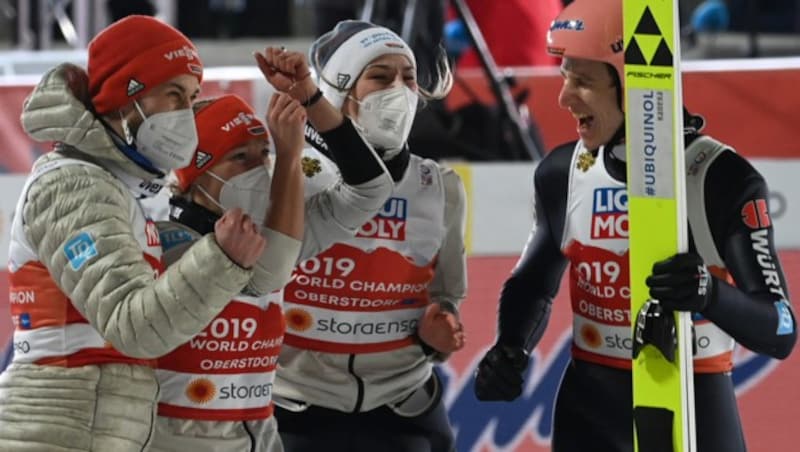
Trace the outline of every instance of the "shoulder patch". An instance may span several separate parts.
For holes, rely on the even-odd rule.
[[[77,271],[85,265],[90,260],[98,255],[95,242],[94,240],[88,232],[82,232],[65,244],[63,251],[68,260],[73,271]]]

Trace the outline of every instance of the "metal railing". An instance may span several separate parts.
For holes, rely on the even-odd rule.
[[[17,48],[21,50],[47,50],[53,48],[54,40],[53,31],[56,26],[69,47],[76,49],[85,49],[92,37],[110,23],[111,19],[108,14],[105,0],[20,0],[15,11],[8,3],[6,12],[15,14],[17,26]],[[177,19],[177,0],[153,0],[159,18],[170,24],[175,24]]]

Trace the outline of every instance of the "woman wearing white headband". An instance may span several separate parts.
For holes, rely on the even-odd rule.
[[[271,83],[304,104],[312,120],[316,109],[336,107],[351,119],[363,139],[381,155],[395,182],[393,194],[379,214],[363,225],[356,238],[340,242],[327,251],[300,264],[285,291],[287,329],[274,391],[279,429],[287,452],[316,451],[453,451],[454,441],[441,398],[441,386],[432,364],[464,346],[464,337],[457,309],[467,290],[464,248],[465,196],[462,183],[453,171],[409,153],[407,142],[419,99],[441,97],[449,90],[450,76],[448,66],[440,64],[439,86],[428,92],[417,86],[416,58],[403,40],[390,30],[365,22],[343,21],[313,44],[309,53],[319,79],[320,88],[308,77],[309,67],[303,54],[270,48],[256,58]],[[313,177],[307,182],[307,193],[322,188],[326,177]],[[310,132],[306,140],[324,154],[326,146]],[[324,96],[330,104],[318,102]]]

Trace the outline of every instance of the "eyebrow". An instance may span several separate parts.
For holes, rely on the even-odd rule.
[[[569,68],[566,69],[562,67],[560,70],[562,77],[566,77],[568,72],[572,74],[574,77],[582,79],[588,81],[593,81],[596,79],[595,78],[588,74],[578,71],[567,69]]]
[[[186,93],[186,89],[181,85],[175,82],[168,82],[168,84],[174,88],[175,88],[182,92],[181,93],[185,95]]]
[[[175,82],[168,82],[169,85],[179,90],[183,96],[186,96],[186,88],[183,86]],[[191,96],[192,98],[197,97],[200,91],[199,87],[198,89],[197,89],[193,92]]]

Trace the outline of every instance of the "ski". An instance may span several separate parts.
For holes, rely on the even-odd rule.
[[[680,70],[680,56],[678,0],[624,0],[623,8],[625,65],[625,108],[628,172],[631,316],[634,337],[633,386],[634,437],[637,452],[695,452],[693,377],[693,339],[690,313],[666,315],[655,300],[650,300],[645,280],[650,273],[654,262],[665,259],[678,252],[686,252],[688,245],[688,225],[686,212],[682,93]]]

